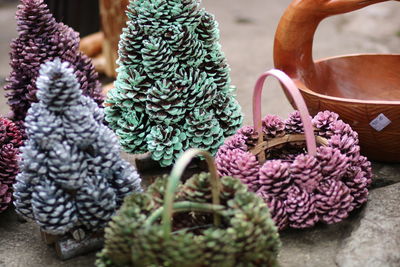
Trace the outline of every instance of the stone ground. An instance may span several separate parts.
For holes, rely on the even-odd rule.
[[[374,164],[375,180],[369,203],[360,211],[352,214],[350,218],[341,223],[329,226],[321,225],[309,230],[289,230],[282,233],[283,248],[280,254],[280,261],[283,267],[300,266],[342,266],[351,267],[400,266],[400,212],[399,208],[400,196],[400,164],[379,164]],[[290,0],[203,0],[203,7],[215,14],[220,26],[223,49],[232,68],[232,79],[238,90],[238,99],[243,107],[246,125],[251,123],[251,92],[257,76],[273,66],[272,58],[273,36],[280,17]],[[400,47],[400,25],[398,21],[400,14],[399,3],[389,2],[370,7],[350,14],[328,19],[322,23],[316,35],[314,55],[317,58],[350,53],[369,52],[385,53],[396,52],[396,48]],[[83,256],[67,261],[59,261],[51,248],[42,243],[36,227],[33,223],[21,223],[17,221],[14,211],[10,210],[0,215],[0,267],[49,266],[93,266],[94,254]],[[0,0],[0,24],[2,25],[0,43],[0,85],[4,83],[4,79],[9,73],[8,60],[9,42],[16,35],[14,17],[16,5],[13,0]],[[292,110],[277,83],[273,81],[263,96],[264,112],[285,116]],[[0,98],[0,113],[5,115],[8,111],[2,91]]]

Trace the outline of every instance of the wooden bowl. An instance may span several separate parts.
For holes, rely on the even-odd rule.
[[[328,110],[338,113],[341,119],[350,124],[352,128],[358,132],[363,155],[373,160],[392,162],[400,162],[400,55],[362,54],[335,57],[319,60],[314,62],[312,56],[312,45],[315,32],[320,22],[326,17],[349,12],[384,0],[367,1],[361,0],[295,0],[290,5],[281,19],[275,36],[274,55],[275,67],[285,72],[293,79],[300,90],[308,106],[310,113],[314,116],[318,111]]]

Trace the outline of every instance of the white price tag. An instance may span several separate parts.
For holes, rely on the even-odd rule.
[[[374,128],[377,132],[381,131],[388,126],[391,122],[383,113],[380,113],[375,119],[370,122],[370,126]]]

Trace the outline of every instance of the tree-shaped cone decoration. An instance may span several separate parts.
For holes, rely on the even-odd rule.
[[[124,197],[131,192],[141,191],[140,179],[135,169],[126,162],[120,158],[118,141],[113,132],[103,125],[103,112],[92,99],[83,95],[73,69],[69,67],[69,63],[63,63],[58,59],[42,65],[37,83],[38,90],[37,95],[39,103],[33,103],[28,112],[25,124],[28,139],[22,149],[21,173],[16,178],[14,201],[17,211],[21,214],[36,221],[44,231],[53,234],[63,234],[72,229],[79,227],[90,232],[101,229],[114,213],[121,203]]]
[[[191,149],[184,153],[174,166],[170,175],[160,177],[142,194],[133,194],[126,198],[121,208],[105,230],[105,247],[98,255],[96,265],[100,267],[113,266],[177,266],[181,267],[202,266],[222,266],[226,267],[239,266],[278,266],[277,257],[281,243],[275,226],[270,216],[267,206],[262,199],[247,190],[245,186],[239,180],[232,177],[218,177],[212,157],[209,153],[196,149]],[[182,184],[180,180],[186,166],[195,155],[201,155],[207,162],[210,172],[204,172],[195,174]]]
[[[23,138],[20,129],[20,127],[9,120],[4,118],[0,118],[0,186],[0,212],[4,211],[12,202],[12,186],[14,182],[19,169],[18,164],[19,148],[23,142]]]
[[[150,151],[154,160],[159,161],[161,166],[171,166],[181,152],[190,147],[205,149],[215,153],[226,137],[232,135],[242,123],[242,116],[239,105],[233,95],[234,89],[230,84],[229,69],[219,43],[219,31],[214,17],[199,7],[199,0],[174,0],[170,1],[156,0],[145,0],[141,1],[131,1],[128,11],[129,22],[123,32],[119,46],[118,75],[115,87],[108,94],[106,113],[106,119],[110,126],[117,134],[124,149],[131,153],[141,153]]]
[[[33,102],[37,102],[36,93],[37,90],[36,83],[39,73],[40,65],[46,62],[59,58],[63,61],[69,62],[73,68],[76,77],[84,94],[91,97],[100,105],[103,100],[100,84],[98,81],[98,75],[95,71],[90,59],[79,51],[79,34],[67,26],[61,23],[57,23],[42,0],[21,0],[16,16],[17,22],[18,37],[11,43],[11,60],[10,64],[12,69],[11,73],[7,80],[8,84],[4,87],[7,92],[8,103],[13,111],[14,120],[24,120],[27,112]]]

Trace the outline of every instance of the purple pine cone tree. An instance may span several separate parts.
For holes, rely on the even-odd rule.
[[[19,170],[18,166],[19,148],[23,143],[22,139],[22,135],[19,127],[9,120],[4,118],[0,118],[0,185],[0,212],[5,211],[12,202],[12,186],[15,181],[15,178]]]
[[[16,121],[23,121],[31,104],[37,102],[36,93],[37,90],[36,83],[39,73],[40,65],[46,62],[59,58],[63,61],[69,62],[74,69],[75,76],[77,78],[84,95],[90,96],[100,105],[103,100],[98,75],[95,71],[90,59],[79,51],[79,34],[64,24],[56,22],[43,0],[21,0],[17,13],[16,12],[18,37],[11,43],[11,60],[10,65],[12,69],[11,73],[7,80],[8,84],[4,87],[7,92],[8,103],[13,111],[13,119]]]
[[[126,162],[120,158],[120,151],[117,138],[114,133],[103,124],[103,110],[99,108],[93,100],[83,94],[73,69],[69,67],[70,63],[57,59],[52,62],[48,62],[42,65],[37,83],[38,90],[37,95],[39,102],[32,104],[25,121],[27,140],[22,148],[22,160],[20,166],[21,172],[16,179],[14,197],[14,204],[18,213],[34,220],[40,225],[43,230],[51,234],[62,235],[74,228],[80,227],[89,232],[101,230],[122,203],[124,197],[130,193],[141,191],[140,178],[135,169]]]

